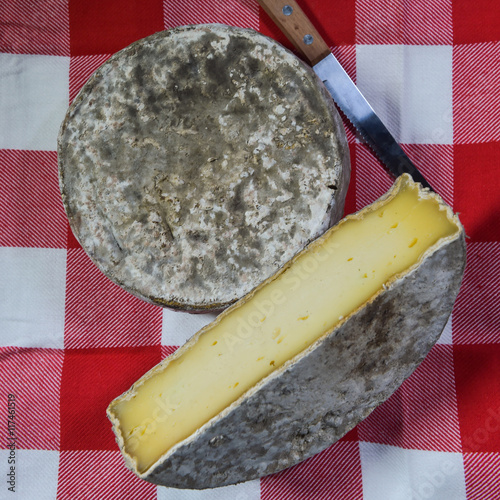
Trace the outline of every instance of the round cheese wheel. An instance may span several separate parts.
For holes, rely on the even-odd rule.
[[[158,305],[191,311],[218,310],[237,300],[269,276],[341,217],[350,173],[348,146],[343,126],[329,94],[311,69],[278,43],[254,31],[221,25],[200,25],[175,28],[140,40],[114,55],[94,73],[70,107],[61,128],[58,144],[60,183],[65,208],[75,236],[102,272],[134,295]]]

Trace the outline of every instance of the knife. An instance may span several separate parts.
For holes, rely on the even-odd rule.
[[[409,173],[416,182],[420,182],[423,186],[432,189],[430,185],[405,153],[342,67],[318,32],[299,6],[295,0],[257,0],[261,6],[300,53],[312,66],[314,71],[323,82],[338,106],[358,130],[365,141],[392,174],[396,177],[404,173]]]

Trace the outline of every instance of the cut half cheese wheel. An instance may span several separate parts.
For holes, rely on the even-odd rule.
[[[330,96],[311,68],[276,42],[254,31],[220,25],[203,25],[178,28],[156,34],[135,43],[113,56],[94,74],[71,105],[60,131],[58,150],[61,192],[72,230],[87,253],[108,277],[138,297],[156,304],[191,311],[221,309],[250,291],[341,218],[350,172],[349,155],[345,131]]]
[[[439,337],[449,317],[459,288],[465,265],[464,232],[459,220],[437,194],[424,190],[405,173],[385,196],[361,211],[346,218],[296,256],[279,271],[193,336],[185,345],[137,381],[130,390],[109,404],[108,413],[120,448],[129,467],[142,478],[155,483],[180,488],[209,488],[257,478],[289,467],[333,444],[393,393],[416,368]]]

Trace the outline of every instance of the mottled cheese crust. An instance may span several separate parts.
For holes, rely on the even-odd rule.
[[[209,426],[226,417],[231,409],[236,413],[245,400],[260,392],[266,397],[265,384],[285,367],[292,369],[329,338],[334,345],[328,363],[311,365],[311,369],[324,375],[330,363],[331,377],[322,381],[340,392],[338,401],[315,393],[310,398],[318,397],[317,407],[285,407],[279,397],[259,407],[261,415],[272,408],[284,418],[293,419],[293,412],[298,412],[296,425],[301,426],[314,414],[337,413],[333,426],[346,431],[391,393],[418,364],[436,339],[450,312],[464,266],[463,229],[458,219],[436,194],[422,190],[404,174],[389,195],[355,215],[347,218],[310,245],[273,277],[225,312],[186,343],[180,350],[146,374],[126,393],[113,401],[108,409],[120,446],[132,469],[148,480],[160,469],[169,469],[164,462],[197,436],[210,447],[214,438],[201,436]],[[387,295],[393,294],[403,281],[422,296],[416,301],[408,292],[390,300],[375,313],[371,310],[362,328],[358,325],[347,337],[342,333],[359,313]],[[251,454],[254,460],[266,463],[265,455],[275,446],[286,448],[288,428],[284,425],[276,435],[268,434]],[[316,383],[316,376],[309,376],[297,386],[287,385],[288,392],[307,390],[308,384]],[[158,483],[176,487],[182,474],[170,468],[168,481]],[[235,445],[241,436],[233,430],[220,438]],[[450,265],[449,250],[438,258],[438,253],[450,245],[458,259]],[[427,258],[437,259],[437,266],[425,277]],[[365,328],[376,330],[365,339]],[[344,413],[341,408],[348,400],[350,409]],[[408,314],[407,308],[415,307],[415,314]],[[206,453],[200,452],[208,464],[210,460]],[[350,386],[348,392],[341,388],[342,383]],[[253,479],[259,474],[248,472]]]
[[[107,276],[137,296],[157,304],[191,310],[218,309],[236,300],[265,279],[341,217],[349,175],[349,159],[345,133],[330,96],[310,68],[276,42],[253,31],[218,25],[204,25],[178,28],[148,37],[119,52],[100,68],[82,90],[71,107],[61,129],[58,152],[62,195],[72,229],[86,251]]]

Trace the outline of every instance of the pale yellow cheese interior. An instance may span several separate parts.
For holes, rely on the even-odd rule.
[[[457,232],[459,228],[443,207],[434,198],[419,199],[417,186],[406,180],[396,196],[374,210],[365,210],[361,219],[350,218],[328,232],[325,238],[313,244],[283,273],[259,290],[251,299],[235,308],[217,324],[212,324],[188,350],[138,387],[134,396],[111,404],[112,412],[119,419],[121,432],[125,441],[125,451],[136,460],[139,472],[144,472],[175,444],[186,438],[228,406],[264,377],[305,349],[378,292],[391,277],[406,270],[417,261],[424,251],[441,239]]]

